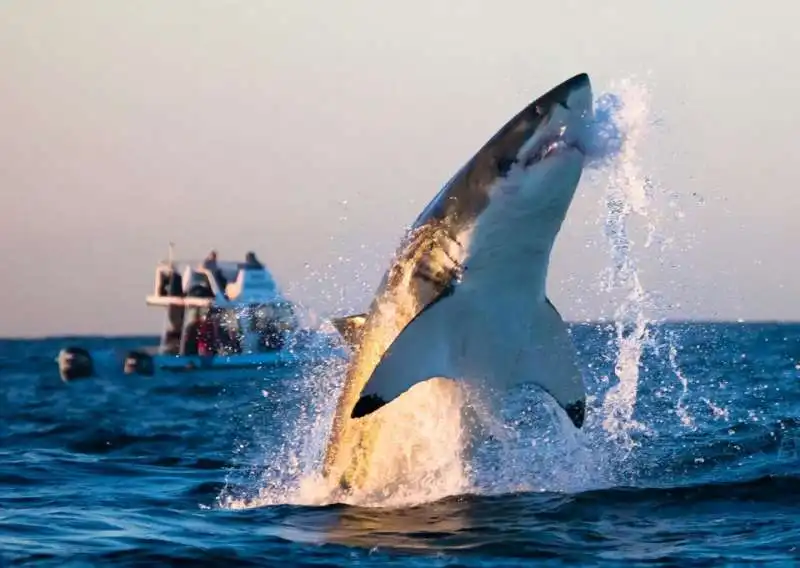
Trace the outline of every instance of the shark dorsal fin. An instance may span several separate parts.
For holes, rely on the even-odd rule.
[[[350,347],[355,347],[360,340],[362,331],[366,318],[366,314],[358,314],[337,318],[333,318],[331,322],[339,333]]]

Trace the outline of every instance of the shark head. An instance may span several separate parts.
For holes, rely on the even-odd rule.
[[[579,174],[582,167],[593,114],[591,83],[587,74],[579,74],[552,89],[531,103],[509,121],[452,178],[416,219],[413,229],[442,220],[455,231],[473,224],[493,200],[509,200],[533,202],[535,206],[549,214],[555,206],[565,214],[573,195],[575,184],[551,184],[550,180],[564,175],[563,168],[570,168]],[[566,185],[566,191],[560,191],[559,185]]]
[[[482,268],[496,290],[502,289],[502,283],[496,279],[499,270],[515,280],[506,282],[513,287],[527,287],[528,291],[539,298],[544,298],[550,252],[572,201],[584,167],[587,142],[591,140],[592,110],[592,91],[588,76],[582,73],[561,84],[526,107],[490,140],[467,165],[470,174],[461,178],[462,190],[444,194],[454,210],[449,213],[449,220],[469,232],[470,247],[462,263],[476,275]],[[473,195],[474,209],[466,211],[455,205],[454,201],[463,200],[465,195]]]
[[[417,306],[422,309],[448,289],[465,263],[479,264],[481,250],[490,251],[496,261],[498,251],[514,254],[514,244],[537,248],[548,253],[570,205],[581,174],[593,122],[593,96],[589,76],[584,73],[575,76],[552,89],[529,104],[508,122],[442,187],[409,228],[392,263],[384,275],[368,312],[354,318],[339,318],[338,322],[355,321],[361,326],[387,297],[393,298],[398,287],[408,288],[415,297]],[[490,229],[495,239],[472,239],[471,260],[466,258],[465,234],[474,230],[478,226]],[[430,254],[420,254],[421,249],[428,250]]]

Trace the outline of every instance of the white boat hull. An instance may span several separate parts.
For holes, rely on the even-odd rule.
[[[247,354],[227,356],[222,355],[208,356],[181,356],[157,355],[153,357],[155,369],[172,372],[184,372],[217,370],[262,369],[268,367],[294,365],[308,360],[308,356],[299,355],[294,352],[286,350],[254,354]]]

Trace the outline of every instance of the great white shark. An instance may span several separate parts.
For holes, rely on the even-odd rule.
[[[494,389],[506,390],[524,382],[536,384],[556,401],[578,429],[585,419],[585,390],[575,351],[565,323],[545,293],[551,251],[581,177],[586,154],[585,143],[593,117],[591,82],[587,74],[579,74],[560,84],[527,106],[507,123],[446,184],[409,229],[367,312],[332,322],[353,349],[324,457],[323,475],[344,490],[356,490],[367,478],[381,409],[415,385],[433,378],[482,382]]]

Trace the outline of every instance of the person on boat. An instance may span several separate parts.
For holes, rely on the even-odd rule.
[[[231,310],[223,310],[216,308],[212,308],[209,318],[211,319],[214,326],[216,340],[217,338],[216,353],[223,355],[228,355],[237,354],[241,352],[240,340],[238,330],[235,322],[236,314]]]
[[[160,272],[159,296],[170,296],[179,297],[183,296],[183,286],[182,277],[174,268],[170,268],[168,272]]]
[[[228,324],[222,327],[220,337],[222,344],[221,349],[226,355],[241,354],[242,350],[240,337],[238,332],[233,325]]]
[[[199,319],[196,336],[197,346],[197,353],[201,356],[212,356],[216,354],[217,338],[214,323],[210,317],[204,316]]]
[[[241,266],[241,268],[246,269],[263,269],[264,267],[262,263],[258,260],[254,252],[250,251],[246,253],[244,262]]]
[[[184,340],[181,355],[197,355],[199,347],[198,344],[200,319],[195,313],[186,326]]]
[[[204,260],[202,264],[203,268],[213,271],[218,270],[217,259],[217,250],[211,250],[208,254]]]
[[[279,328],[276,322],[269,320],[265,325],[261,336],[264,347],[269,351],[282,349],[285,345],[285,338],[283,333]]]
[[[224,291],[228,282],[219,268],[217,262],[217,254],[216,250],[211,250],[203,262],[202,267],[210,272],[215,279],[220,290]]]
[[[261,316],[252,320],[255,324],[255,330],[258,334],[259,338],[259,342],[261,350],[270,351],[283,349],[285,341],[284,334],[280,328],[274,306],[263,306]]]

